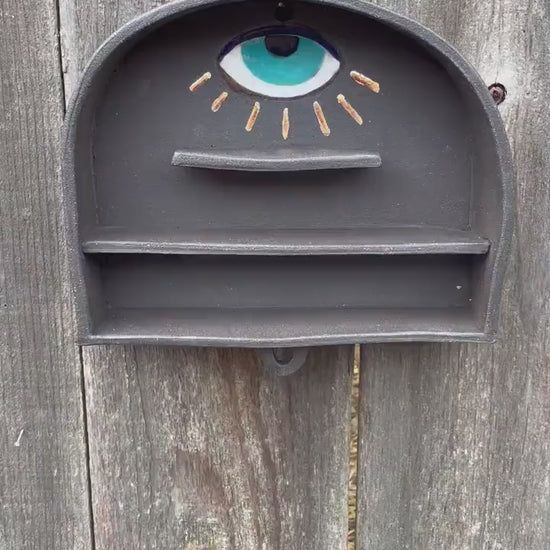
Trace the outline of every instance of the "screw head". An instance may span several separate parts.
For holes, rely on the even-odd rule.
[[[507,90],[506,90],[505,86],[499,83],[495,83],[488,87],[491,94],[496,105],[502,104],[506,98],[507,94]]]

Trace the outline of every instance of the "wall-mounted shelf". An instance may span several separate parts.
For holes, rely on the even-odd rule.
[[[292,26],[300,42],[318,36],[337,68],[312,93],[272,95],[237,82],[219,56],[229,57],[227,47],[272,25],[274,3],[251,0],[232,2],[204,1],[167,3],[120,30],[100,48],[86,70],[69,110],[63,164],[72,269],[76,297],[79,340],[84,343],[119,342],[261,347],[418,340],[491,340],[494,334],[513,217],[513,172],[504,129],[485,83],[456,51],[425,28],[371,4],[341,0],[295,2]]]

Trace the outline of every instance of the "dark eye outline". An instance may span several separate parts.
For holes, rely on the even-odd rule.
[[[231,40],[223,47],[218,56],[217,61],[218,69],[224,78],[231,86],[234,90],[254,96],[272,99],[297,99],[311,95],[325,88],[332,83],[342,68],[342,60],[336,48],[313,29],[301,26],[290,26],[271,26],[258,28],[239,35]],[[315,42],[325,49],[339,64],[339,68],[326,82],[314,89],[303,94],[287,97],[280,97],[263,94],[249,89],[241,85],[224,70],[221,65],[222,60],[233,50],[240,45],[252,39],[269,36],[270,35],[291,35],[306,38]]]

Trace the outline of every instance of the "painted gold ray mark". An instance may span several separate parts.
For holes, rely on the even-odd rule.
[[[339,94],[337,97],[338,102],[355,121],[357,124],[362,125],[363,123],[363,119],[359,114],[347,100],[343,94]]]
[[[368,88],[375,93],[379,93],[380,87],[379,83],[356,71],[351,71],[350,75],[353,80],[358,84]]]
[[[203,75],[190,85],[189,90],[192,92],[196,91],[197,89],[203,85],[209,80],[211,79],[212,75],[209,71],[203,74]]]
[[[289,135],[290,127],[289,112],[288,108],[284,108],[283,112],[282,125],[282,136],[284,140],[288,140],[287,139]]]
[[[227,98],[229,93],[225,91],[220,94],[220,96],[215,99],[212,104],[211,109],[213,112],[217,112],[221,107],[224,102]]]
[[[330,134],[330,129],[328,125],[322,108],[320,104],[316,100],[313,105],[313,106],[317,119],[319,123],[320,129],[323,134],[328,137]]]
[[[246,125],[246,131],[249,132],[252,130],[258,117],[260,110],[260,104],[259,102],[255,102],[254,107],[253,105],[252,111]]]

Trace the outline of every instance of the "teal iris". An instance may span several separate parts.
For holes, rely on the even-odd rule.
[[[325,48],[313,40],[303,37],[299,37],[297,50],[287,57],[274,55],[266,48],[265,37],[260,37],[241,43],[241,53],[244,64],[256,77],[267,83],[285,86],[299,85],[315,76],[321,67],[326,52]]]

